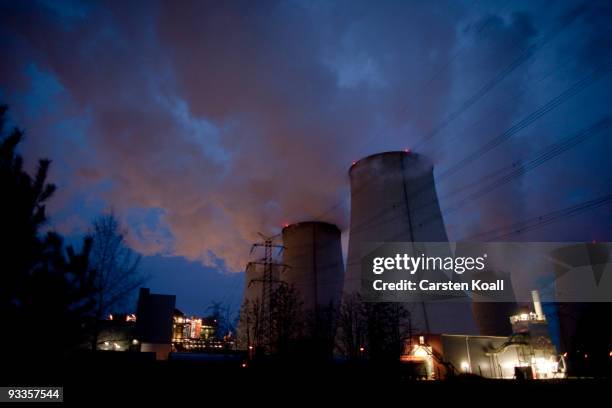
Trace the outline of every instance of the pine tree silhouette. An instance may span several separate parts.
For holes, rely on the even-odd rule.
[[[16,152],[25,135],[16,127],[0,139],[0,224],[2,228],[0,236],[0,271],[2,282],[0,286],[0,312],[11,335],[0,336],[0,344],[5,356],[13,355],[13,351],[26,351],[19,357],[61,356],[84,341],[86,321],[91,314],[95,273],[89,266],[88,258],[92,245],[91,237],[85,237],[81,250],[77,251],[71,246],[64,246],[63,239],[58,233],[44,232],[43,228],[47,222],[46,205],[57,188],[46,181],[51,162],[45,159],[39,161],[35,175],[31,176],[25,171],[23,158]],[[5,134],[7,106],[0,106],[0,136]]]

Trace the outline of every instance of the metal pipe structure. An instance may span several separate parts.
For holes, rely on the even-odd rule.
[[[542,307],[538,290],[532,290],[531,292],[533,301],[534,309],[534,311],[539,321],[540,320],[545,320],[545,315],[544,315]]]

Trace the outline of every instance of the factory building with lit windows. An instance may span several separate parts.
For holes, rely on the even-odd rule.
[[[222,340],[215,337],[218,330],[218,321],[213,317],[203,317],[187,316],[179,310],[175,308],[173,318],[172,350],[176,352],[199,352],[204,351],[208,352],[215,351],[222,351],[234,348],[234,340],[226,335]]]
[[[486,378],[505,379],[545,379],[564,378],[566,374],[565,357],[558,355],[549,335],[547,322],[541,307],[538,294],[533,291],[534,311],[525,310],[509,317],[513,333],[509,336],[492,336],[449,334],[424,334],[412,336],[405,343],[401,361],[415,379],[441,379],[460,374],[475,374]]]

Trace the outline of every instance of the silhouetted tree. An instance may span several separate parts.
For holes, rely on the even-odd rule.
[[[304,319],[301,313],[301,303],[297,295],[297,291],[291,286],[285,285],[278,285],[272,294],[271,322],[267,321],[269,317],[262,304],[261,299],[250,300],[245,301],[241,308],[239,324],[240,331],[238,339],[239,347],[244,348],[249,346],[259,351],[265,351],[275,354],[282,354],[289,351],[293,342],[299,337],[302,331]],[[270,330],[268,323],[272,324]]]
[[[341,354],[350,359],[365,358],[377,362],[394,362],[398,361],[403,349],[404,340],[409,333],[409,325],[410,313],[402,304],[389,302],[364,302],[358,293],[344,297],[338,315],[338,340],[337,347]]]
[[[239,322],[238,343],[239,347],[245,349],[248,347],[257,349],[266,347],[267,342],[263,331],[264,321],[263,310],[260,298],[253,300],[248,300],[244,301],[241,307]]]
[[[402,352],[404,339],[407,335],[408,327],[409,312],[404,306],[399,303],[385,302],[379,303],[365,303],[365,315],[367,331],[367,355],[370,360],[377,362],[398,362]]]
[[[92,269],[96,271],[95,285],[96,289],[94,299],[95,308],[91,346],[93,350],[97,349],[99,333],[99,321],[115,309],[124,306],[127,301],[131,299],[131,295],[138,287],[143,285],[146,279],[139,271],[140,256],[130,249],[125,240],[125,234],[113,212],[101,216],[94,220],[91,234],[93,241],[89,262]]]
[[[283,354],[289,352],[292,344],[299,336],[303,328],[303,317],[301,311],[302,305],[298,296],[297,290],[292,286],[284,284],[278,286],[272,295],[272,334],[271,345],[273,350],[277,353]]]
[[[0,184],[2,195],[0,202],[0,223],[2,227],[1,242],[2,284],[0,288],[0,312],[3,317],[3,324],[12,334],[0,336],[3,351],[12,350],[28,350],[28,356],[40,351],[48,355],[56,355],[73,348],[84,340],[82,327],[86,315],[91,313],[92,306],[91,297],[95,290],[95,271],[88,267],[88,259],[92,243],[90,238],[85,238],[81,252],[77,252],[70,246],[64,247],[62,238],[56,233],[40,231],[47,221],[45,208],[56,187],[46,182],[50,160],[40,160],[35,175],[31,177],[23,168],[23,159],[17,152],[17,147],[23,138],[23,132],[16,128],[5,136],[4,127],[7,108],[3,106],[0,110]]]
[[[338,336],[337,347],[340,353],[346,358],[350,360],[354,360],[362,356],[363,353],[361,349],[365,350],[367,334],[367,328],[365,318],[365,314],[364,303],[359,295],[358,293],[346,295],[342,301],[339,309],[337,325],[338,327]]]

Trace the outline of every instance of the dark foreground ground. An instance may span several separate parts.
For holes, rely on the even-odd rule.
[[[612,382],[608,379],[576,379],[540,381],[488,380],[476,377],[458,377],[452,380],[438,381],[417,381],[407,378],[400,366],[374,366],[363,364],[317,364],[307,361],[268,361],[243,367],[241,357],[198,360],[191,359],[167,361],[155,361],[135,353],[131,358],[117,357],[117,353],[92,355],[84,354],[57,362],[27,362],[14,356],[2,366],[0,386],[64,386],[64,402],[82,406],[153,406],[162,403],[177,406],[186,403],[196,406],[208,406],[212,405],[231,406],[246,404],[258,407],[262,403],[270,405],[299,406],[307,402],[323,406],[333,405],[344,406],[355,404],[381,406],[401,401],[408,402],[422,400],[432,403],[471,404],[483,406],[533,404],[537,398],[547,405],[553,402],[566,402],[571,400],[608,405],[608,395],[612,394]]]

